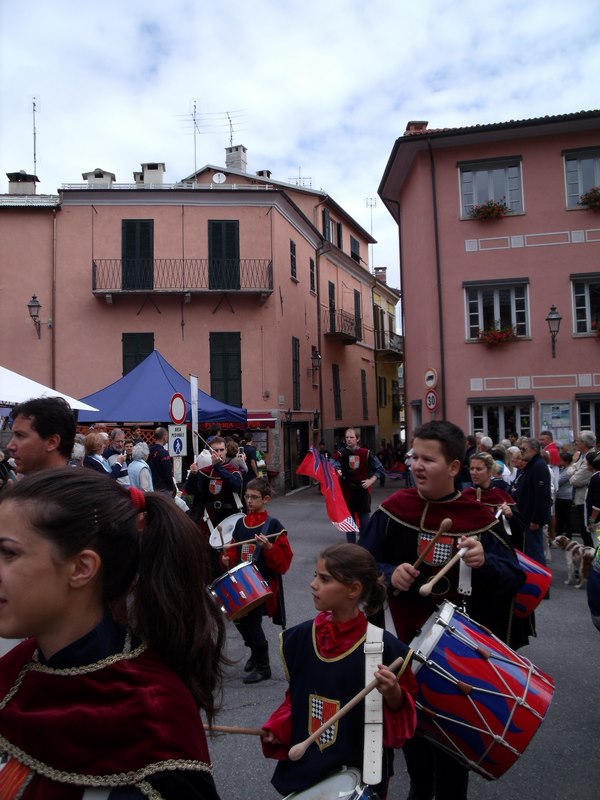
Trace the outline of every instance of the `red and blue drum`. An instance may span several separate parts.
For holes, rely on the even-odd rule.
[[[273,594],[254,563],[250,562],[245,562],[237,565],[210,584],[209,590],[229,620],[234,621],[246,615],[253,609],[265,601],[268,596]]]
[[[541,672],[528,660],[516,653],[500,640],[448,602],[444,602],[425,623],[420,634],[410,643],[414,652],[412,667],[419,686],[417,701],[418,724],[428,739],[467,766],[489,780],[497,779],[513,765],[526,749],[545,716],[553,696],[554,686],[552,679]]]
[[[525,618],[531,615],[545,596],[550,586],[552,577],[551,571],[516,548],[515,552],[520,566],[526,575],[526,581],[517,592],[514,599],[514,616],[521,618]]]

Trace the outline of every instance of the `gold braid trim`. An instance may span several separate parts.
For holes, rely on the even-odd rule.
[[[156,791],[150,784],[144,781],[137,785],[138,789],[151,800],[164,800],[163,795]]]
[[[408,652],[397,674],[397,679],[399,680],[409,665],[411,661],[414,654],[414,649],[409,648]]]
[[[71,785],[95,787],[117,787],[138,784],[147,778],[160,772],[180,770],[199,771],[212,774],[212,766],[203,762],[181,759],[171,759],[147,765],[141,769],[131,772],[108,775],[89,775],[73,773],[57,770],[31,757],[19,748],[13,745],[1,735],[0,738],[0,751],[6,753],[38,774],[57,782]]]
[[[408,528],[416,531],[420,533],[425,533],[433,535],[437,533],[438,529],[432,528],[428,529],[424,527],[424,521],[429,509],[429,505],[438,502],[447,503],[457,499],[460,495],[442,501],[435,501],[427,500],[425,505],[418,525],[412,524],[394,515],[387,509],[380,505],[380,509],[388,518],[388,526],[386,526],[386,535],[388,532],[389,521],[392,520]],[[458,539],[463,536],[467,537],[476,536],[493,528],[497,521],[493,519],[489,524],[476,530],[460,533],[445,530],[444,535],[455,539]]]

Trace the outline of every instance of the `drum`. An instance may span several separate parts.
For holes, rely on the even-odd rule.
[[[428,620],[419,635],[410,643],[414,653],[412,665],[418,684],[417,708],[418,724],[430,741],[490,781],[496,779],[508,770],[525,750],[544,718],[551,702],[554,686],[552,679],[541,672],[528,660],[513,651],[496,637],[446,600]]]
[[[357,769],[344,767],[340,771],[333,773],[323,780],[303,791],[291,793],[282,800],[370,800],[376,800],[377,796],[368,786],[361,785],[361,773]]]
[[[229,620],[234,621],[244,616],[257,606],[264,602],[272,593],[255,564],[251,562],[245,562],[237,565],[210,584],[209,590]]]
[[[515,549],[519,565],[526,575],[526,581],[515,594],[514,603],[514,615],[519,618],[526,618],[535,610],[546,594],[550,586],[552,577],[551,571],[544,566],[523,553]]]
[[[238,520],[242,519],[246,515],[242,512],[240,512],[229,516],[215,526],[210,535],[209,542],[212,547],[217,548],[227,545],[232,541],[234,529]]]

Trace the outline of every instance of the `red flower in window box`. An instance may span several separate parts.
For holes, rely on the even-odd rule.
[[[586,207],[590,210],[600,214],[600,187],[594,187],[587,192],[581,195],[578,204]]]
[[[471,218],[478,220],[492,220],[501,219],[511,212],[504,200],[499,201],[493,200],[488,200],[486,202],[473,206],[469,214]]]
[[[516,335],[513,328],[509,326],[505,327],[493,327],[480,330],[478,340],[489,347],[494,347],[516,340]]]

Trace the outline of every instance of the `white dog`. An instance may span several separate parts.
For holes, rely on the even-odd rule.
[[[566,585],[574,585],[578,590],[586,586],[590,567],[594,556],[595,551],[593,547],[585,546],[563,535],[561,535],[555,540],[559,547],[565,550],[565,554],[568,570]]]

